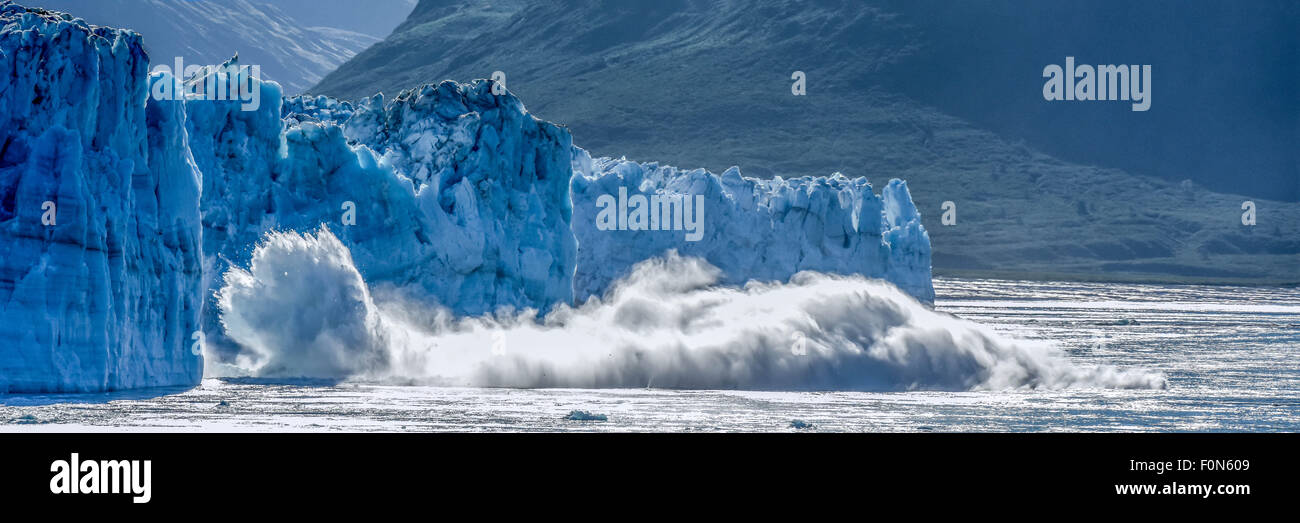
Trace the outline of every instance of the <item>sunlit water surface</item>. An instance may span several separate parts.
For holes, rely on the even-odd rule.
[[[1300,431],[1300,290],[1284,288],[1215,287],[936,279],[937,309],[982,323],[1015,337],[1052,340],[1079,365],[1111,364],[1121,367],[1140,367],[1164,373],[1170,386],[1165,390],[1019,390],[988,392],[779,392],[637,389],[591,390],[557,389],[484,389],[360,384],[288,383],[207,379],[198,388],[99,395],[0,395],[0,431],[20,431],[780,431]],[[576,421],[565,418],[574,409],[605,415],[608,421]],[[795,429],[794,419],[811,426]]]

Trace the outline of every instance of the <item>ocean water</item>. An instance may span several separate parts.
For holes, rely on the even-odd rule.
[[[93,395],[0,395],[0,431],[663,431],[686,432],[741,431],[1300,431],[1300,289],[1289,288],[1197,286],[1003,281],[941,278],[936,280],[936,310],[990,326],[1004,336],[1052,342],[1078,366],[1105,365],[1163,373],[1169,385],[1163,389],[1108,389],[1102,388],[1020,389],[962,392],[784,392],[731,390],[471,388],[242,378],[210,379],[190,390],[155,390]],[[606,415],[607,421],[579,421],[566,418],[575,409]]]

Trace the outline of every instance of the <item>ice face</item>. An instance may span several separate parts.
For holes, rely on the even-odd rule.
[[[194,100],[187,102],[192,146],[204,176],[203,214],[210,295],[204,318],[214,349],[232,356],[239,349],[227,339],[212,297],[229,265],[245,266],[256,243],[269,231],[312,231],[324,223],[351,252],[360,273],[370,285],[397,285],[413,298],[463,314],[484,314],[502,307],[543,309],[571,301],[576,245],[570,224],[569,184],[571,139],[564,129],[530,116],[515,96],[492,94],[488,82],[465,84],[447,82],[405,92],[387,102],[379,95],[356,106],[327,99],[293,98],[283,104],[274,83],[262,83],[262,106],[256,111],[241,111],[237,102]]]
[[[609,159],[592,160],[561,128],[533,119],[512,94],[493,95],[488,81],[462,85],[446,82],[403,93],[389,102],[380,94],[354,104],[321,97],[289,97],[278,109],[287,129],[278,156],[270,145],[216,147],[204,157],[229,159],[236,167],[205,166],[204,220],[208,251],[222,253],[214,262],[223,273],[229,260],[241,268],[262,234],[275,229],[308,232],[324,222],[350,252],[366,284],[401,288],[405,299],[443,307],[458,315],[476,315],[506,307],[542,310],[600,295],[638,263],[672,250],[704,259],[722,269],[722,284],[742,284],[748,280],[786,281],[801,270],[884,278],[921,300],[932,301],[929,241],[903,181],[891,181],[877,197],[865,179],[840,176],[765,180],[742,177],[736,168],[720,175]],[[678,196],[680,215],[652,213],[656,231],[600,228],[596,200],[616,201],[607,211],[626,214],[626,200],[639,195],[649,204],[652,196]],[[219,136],[219,130],[250,127],[221,117],[200,130],[204,117],[193,117],[192,135]],[[279,351],[245,333],[242,347],[257,343],[256,353]],[[270,105],[256,119],[272,136]],[[354,204],[355,222],[344,226],[346,202]],[[234,307],[223,308],[231,320],[248,317]],[[248,149],[268,158],[248,161]]]
[[[593,159],[583,149],[574,147],[570,156],[572,220],[579,247],[573,284],[575,300],[601,294],[634,264],[676,248],[681,254],[703,257],[724,270],[726,283],[742,283],[751,279],[784,281],[799,271],[810,270],[887,279],[921,301],[933,301],[930,242],[904,181],[892,180],[876,196],[866,179],[839,176],[763,180],[743,177],[737,167],[717,176],[702,169],[691,170],[605,158]],[[408,111],[385,110],[382,95],[366,99],[355,105],[323,97],[287,99],[284,112],[287,120],[339,122],[352,143],[364,144],[420,184],[446,172],[474,172],[474,168],[492,164],[470,138],[482,133],[464,128],[476,120],[462,115],[460,107],[440,109],[448,118],[413,120]],[[613,231],[602,228],[602,208],[615,214]],[[506,96],[503,103],[516,115],[524,112],[517,98]],[[618,220],[637,221],[619,227]],[[645,211],[637,217],[636,203]]]
[[[68,16],[36,11],[6,3],[0,5],[0,68],[5,71],[0,90],[0,144],[0,341],[0,392],[70,392],[194,384],[202,376],[202,358],[190,352],[198,329],[200,286],[199,174],[191,158],[184,127],[185,111],[180,102],[145,100],[151,82],[173,82],[167,75],[149,77],[139,34],[89,25]]]
[[[723,271],[723,283],[741,284],[749,280],[785,281],[800,271],[861,275],[890,281],[921,301],[934,301],[930,272],[930,243],[904,182],[893,179],[877,197],[866,179],[840,176],[763,180],[743,177],[735,166],[718,176],[701,169],[687,171],[668,166],[609,158],[591,159],[586,152],[575,147],[573,159],[573,227],[580,246],[574,291],[578,300],[600,294],[638,262],[673,250],[683,255],[703,258]],[[693,201],[678,223],[677,209],[664,201]],[[609,215],[627,223],[609,227]],[[703,222],[692,227],[690,214],[697,215]],[[644,219],[637,219],[637,208],[646,208]]]
[[[0,391],[84,391],[197,383],[205,363],[193,348],[205,347],[210,364],[234,362],[254,345],[266,345],[260,324],[296,325],[308,311],[266,304],[302,302],[302,296],[274,297],[273,292],[312,293],[312,274],[329,274],[330,266],[292,276],[293,265],[277,267],[292,284],[271,290],[240,274],[264,274],[271,265],[251,263],[259,243],[295,244],[277,233],[327,230],[368,289],[461,317],[524,309],[543,312],[602,294],[636,264],[674,249],[717,266],[721,284],[787,280],[800,271],[855,274],[888,280],[919,299],[931,300],[929,242],[903,182],[891,181],[877,197],[865,179],[832,177],[761,180],[742,177],[734,167],[721,175],[608,159],[593,159],[573,146],[567,129],[534,118],[511,93],[494,93],[490,82],[429,84],[387,100],[380,94],[354,104],[321,97],[284,99],[276,83],[252,80],[259,104],[189,95],[182,101],[151,97],[155,86],[174,94],[210,75],[230,74],[225,67],[204,69],[198,77],[178,80],[163,72],[151,76],[136,33],[88,25],[67,15],[31,10],[0,2],[0,67],[9,72],[0,88],[3,149],[0,153],[0,318]],[[321,342],[280,332],[263,354]],[[645,213],[657,197],[679,197],[663,216]],[[218,300],[225,299],[238,315],[225,317]]]

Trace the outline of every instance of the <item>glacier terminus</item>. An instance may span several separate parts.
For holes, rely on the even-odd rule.
[[[151,70],[140,34],[91,25],[73,16],[4,3],[0,7],[0,63],[7,73],[0,90],[5,119],[0,157],[0,307],[0,389],[10,392],[79,392],[196,384],[207,370],[257,356],[248,344],[315,343],[323,326],[296,320],[298,331],[276,343],[254,324],[232,338],[220,305],[229,277],[248,268],[259,245],[284,232],[328,234],[344,250],[366,290],[459,317],[533,310],[541,318],[558,307],[573,307],[609,292],[641,262],[669,254],[701,259],[717,270],[716,284],[735,286],[751,281],[784,282],[802,271],[864,276],[890,282],[921,302],[932,301],[929,240],[903,181],[890,181],[877,196],[865,179],[840,175],[765,179],[745,178],[736,167],[721,174],[587,155],[562,126],[536,119],[512,93],[494,94],[491,81],[445,82],[350,102],[318,97],[285,97],[276,82],[252,80],[259,104],[192,94],[228,79],[238,59],[185,76]],[[596,214],[601,196],[621,194],[699,202],[703,216],[694,242],[665,230],[601,230]],[[360,294],[341,291],[337,301],[367,303]],[[191,94],[173,99],[150,96],[151,91]],[[285,318],[264,317],[265,322],[287,325]],[[354,213],[347,224],[340,219],[344,208]]]

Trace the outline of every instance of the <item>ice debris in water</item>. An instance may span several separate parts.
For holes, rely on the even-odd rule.
[[[596,414],[582,410],[572,410],[565,418],[566,420],[577,421],[607,421],[607,416],[603,414]]]

